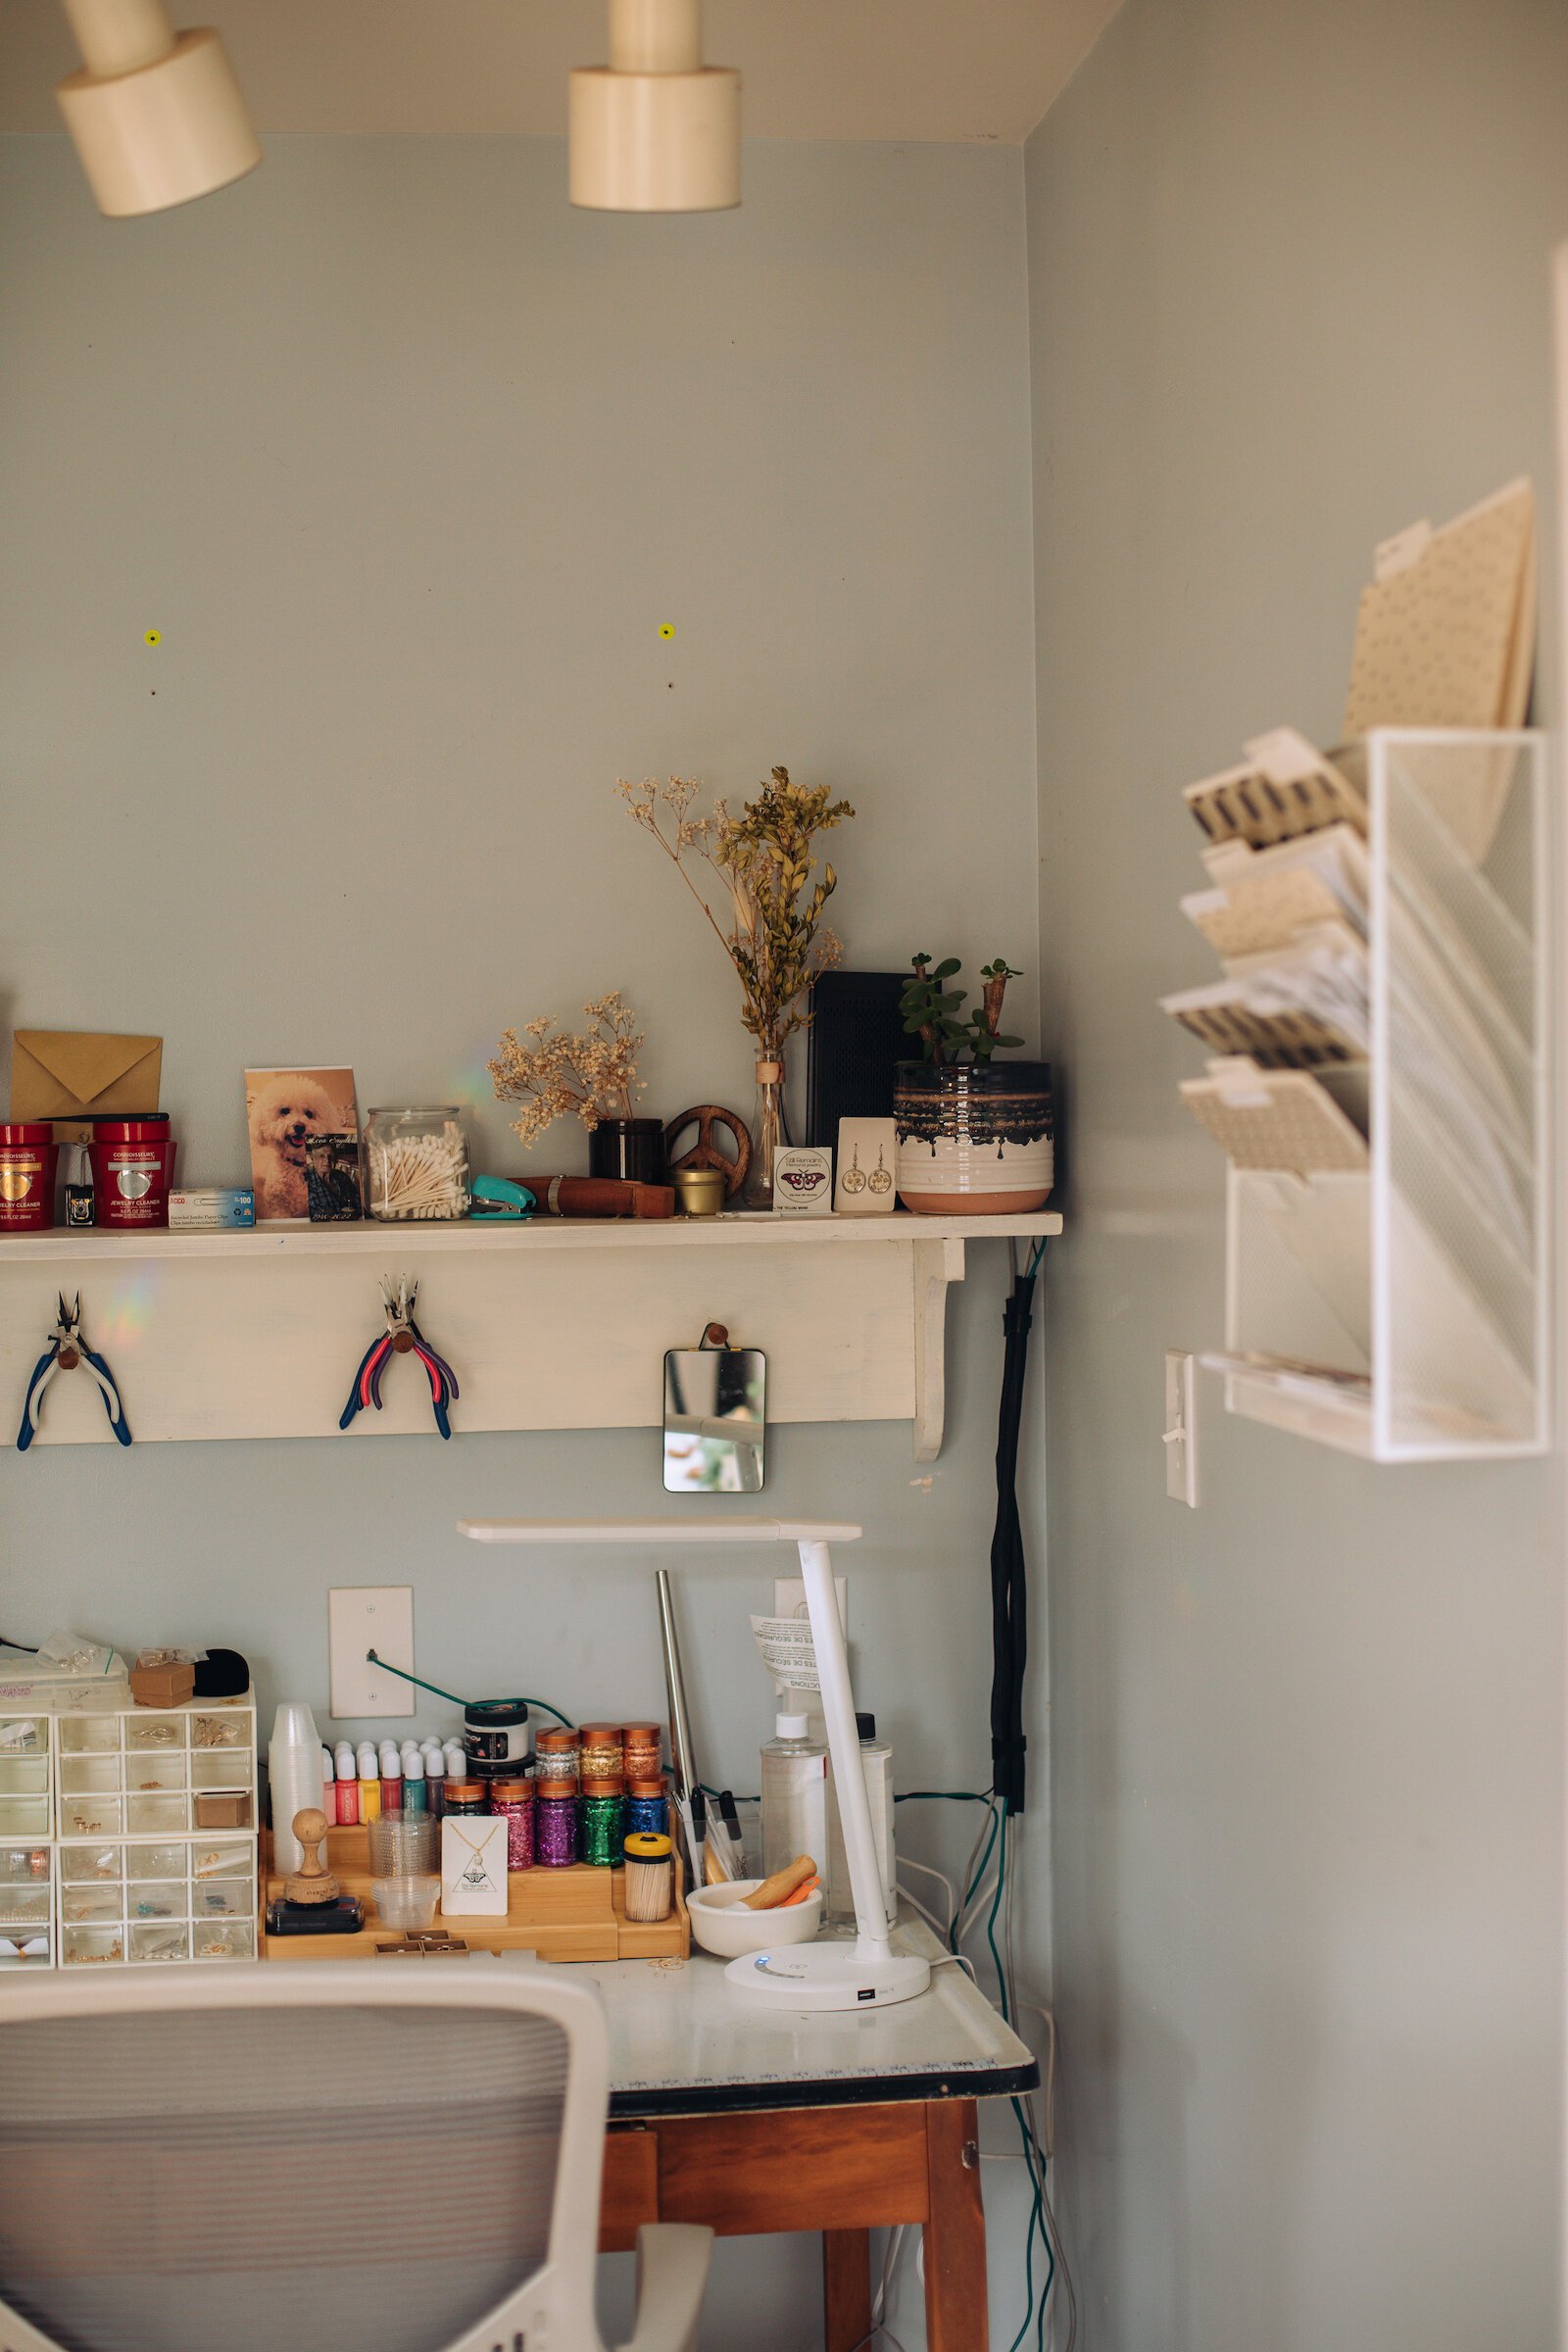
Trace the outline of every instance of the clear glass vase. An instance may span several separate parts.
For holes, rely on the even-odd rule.
[[[775,1149],[791,1143],[785,1101],[785,1071],[782,1046],[763,1043],[756,1067],[757,1093],[751,1124],[753,1158],[741,1197],[744,1207],[754,1210],[771,1211],[774,1200],[773,1171]]]

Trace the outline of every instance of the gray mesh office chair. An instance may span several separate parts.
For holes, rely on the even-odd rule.
[[[0,1987],[0,2352],[600,2352],[593,2306],[608,2073],[608,2036],[594,1992],[558,1975],[482,1962],[369,1961],[158,1971],[113,1968],[8,1978]],[[640,2232],[636,2352],[690,2352],[712,2243],[710,2230],[661,2226]]]

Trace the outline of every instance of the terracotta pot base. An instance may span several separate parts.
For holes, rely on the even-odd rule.
[[[1044,1208],[1051,1196],[1048,1189],[976,1194],[964,1193],[931,1193],[898,1194],[903,1205],[913,1213],[945,1216],[985,1215],[1023,1215]]]

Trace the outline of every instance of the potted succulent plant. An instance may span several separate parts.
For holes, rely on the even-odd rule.
[[[913,975],[901,1003],[906,1033],[920,1040],[923,1058],[898,1064],[895,1086],[898,1192],[909,1210],[932,1214],[1020,1214],[1045,1205],[1054,1179],[1050,1065],[1035,1061],[997,1061],[996,1054],[1023,1042],[1000,1030],[1007,980],[1020,976],[1001,958],[981,969],[982,1001],[966,1017],[962,1011],[969,991],[953,985],[962,965],[953,956],[936,963],[924,953],[912,958]]]

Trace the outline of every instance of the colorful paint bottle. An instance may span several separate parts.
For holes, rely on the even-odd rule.
[[[359,1781],[359,1816],[362,1826],[381,1816],[381,1788],[376,1751],[372,1742],[365,1741],[359,1746],[357,1758]]]
[[[345,1740],[338,1743],[334,1760],[335,1782],[335,1818],[339,1826],[355,1826],[359,1820],[359,1791],[355,1752],[352,1743]]]

